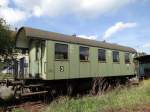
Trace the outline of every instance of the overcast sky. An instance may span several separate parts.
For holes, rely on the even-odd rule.
[[[0,0],[0,17],[4,18],[12,27],[18,27],[25,26],[43,29],[46,30],[70,35],[75,34],[81,37],[86,38],[100,40],[105,40],[108,42],[115,43],[132,47],[139,51],[143,51],[150,54],[150,0]]]

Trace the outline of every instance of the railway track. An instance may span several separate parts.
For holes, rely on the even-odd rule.
[[[14,109],[22,109],[28,112],[42,112],[42,110],[49,104],[47,104],[42,101],[28,101],[23,103],[10,105],[2,108],[2,112],[10,112]]]
[[[16,106],[15,108],[19,108],[29,111],[34,112],[38,112],[42,111],[42,108],[43,110],[45,106],[46,108],[46,104],[41,101],[36,101],[34,102],[27,102]]]
[[[42,112],[42,108],[43,110],[45,106],[46,107],[48,104],[49,103],[51,102],[53,98],[54,98],[56,97],[50,98],[53,96],[46,96],[47,91],[42,91],[43,92],[38,93],[40,92],[33,92],[32,94],[26,93],[26,95],[23,94],[24,97],[19,97],[22,99],[15,100],[11,103],[9,103],[3,106],[5,107],[1,108],[4,109],[1,111],[6,112],[10,112],[13,110],[11,109],[16,109],[20,108],[26,110],[28,112]],[[135,80],[131,80],[129,84],[130,85],[138,85],[139,83]],[[32,87],[32,88],[35,86],[31,85],[33,86],[25,87],[27,88]],[[81,95],[83,94],[79,92]],[[82,95],[88,94],[86,93]],[[44,92],[44,94],[42,93]],[[43,94],[40,94],[41,93]]]

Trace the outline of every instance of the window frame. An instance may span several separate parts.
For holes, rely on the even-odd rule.
[[[89,58],[90,52],[89,54],[90,47],[86,46],[79,46],[79,58],[80,62],[89,62]],[[81,48],[87,48],[88,50],[88,54],[84,56],[87,56],[87,60],[85,60],[81,59]]]
[[[69,45],[65,43],[55,43],[54,46],[54,57],[55,61],[68,61],[69,59]],[[56,58],[56,45],[66,45],[67,46],[67,50],[66,54],[68,54],[66,56],[68,57],[66,58]]]
[[[120,63],[120,55],[119,51],[112,51],[112,62],[115,63]],[[116,62],[114,58],[114,53],[117,53],[118,55],[118,60]],[[117,59],[117,58],[116,57],[116,59]]]
[[[125,52],[124,55],[124,60],[125,64],[130,64],[131,62],[130,57],[130,53],[129,52]],[[126,56],[128,53],[128,61],[126,60]]]
[[[106,51],[108,50],[101,48],[99,48],[98,51],[98,62],[105,63],[106,63],[107,60],[106,55]],[[103,54],[105,59],[103,60],[104,59],[100,60],[100,57],[99,59],[101,52],[100,54],[100,50],[105,51],[103,53],[105,54]]]

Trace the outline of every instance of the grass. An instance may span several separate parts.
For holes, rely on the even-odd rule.
[[[23,109],[13,109],[12,112],[27,112]]]
[[[52,102],[50,105],[45,108],[44,108],[43,112],[145,112],[145,109],[148,109],[149,112],[150,108],[150,86],[150,80],[145,80],[147,81],[141,82],[139,86],[130,87],[118,88],[105,94],[97,96],[85,96],[81,98],[77,99],[73,98],[71,99],[68,97],[61,97]],[[15,110],[14,108],[13,112],[26,112],[22,109],[19,109]],[[29,112],[28,110],[27,112]]]
[[[104,95],[96,96],[86,96],[82,98],[78,99],[69,99],[68,97],[64,97],[52,102],[46,109],[46,112],[115,112],[121,110],[128,110],[124,112],[131,112],[136,108],[140,108],[136,106],[145,105],[146,105],[150,104],[150,86],[150,81],[146,80],[148,81],[144,81],[140,86],[128,88],[126,87],[122,89],[119,89],[119,88],[108,93]]]
[[[14,77],[13,76],[12,74],[8,74],[0,73],[0,80],[6,79],[10,79]]]

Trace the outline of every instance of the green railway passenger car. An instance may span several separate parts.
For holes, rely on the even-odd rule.
[[[45,31],[38,29],[31,28],[25,27],[21,27],[16,36],[16,47],[23,50],[27,50],[29,59],[28,60],[29,65],[27,69],[30,72],[19,72],[15,75],[15,79],[20,80],[18,79],[24,80],[28,85],[42,83],[45,87],[49,87],[52,90],[61,90],[62,88],[66,88],[70,90],[70,88],[74,88],[84,90],[85,85],[92,85],[92,88],[95,92],[97,87],[101,86],[101,83],[106,82],[106,81],[100,79],[103,78],[110,79],[117,78],[121,79],[128,78],[135,76],[136,74],[133,60],[136,54],[136,50],[132,48],[115,44],[104,42],[86,39],[81,38],[74,36],[70,36],[62,34],[51,32]],[[25,67],[23,65],[20,70],[21,70]]]
[[[28,49],[29,51],[29,74],[24,74],[23,78],[40,78],[46,80],[72,79],[77,78],[103,77],[122,76],[126,76],[135,75],[133,59],[136,52],[133,48],[122,46],[116,44],[112,44],[104,42],[100,42],[98,41],[85,39],[73,36],[69,36],[61,34],[50,32],[44,31],[37,29],[23,27],[18,31],[17,35],[16,46],[18,48],[24,49]]]

